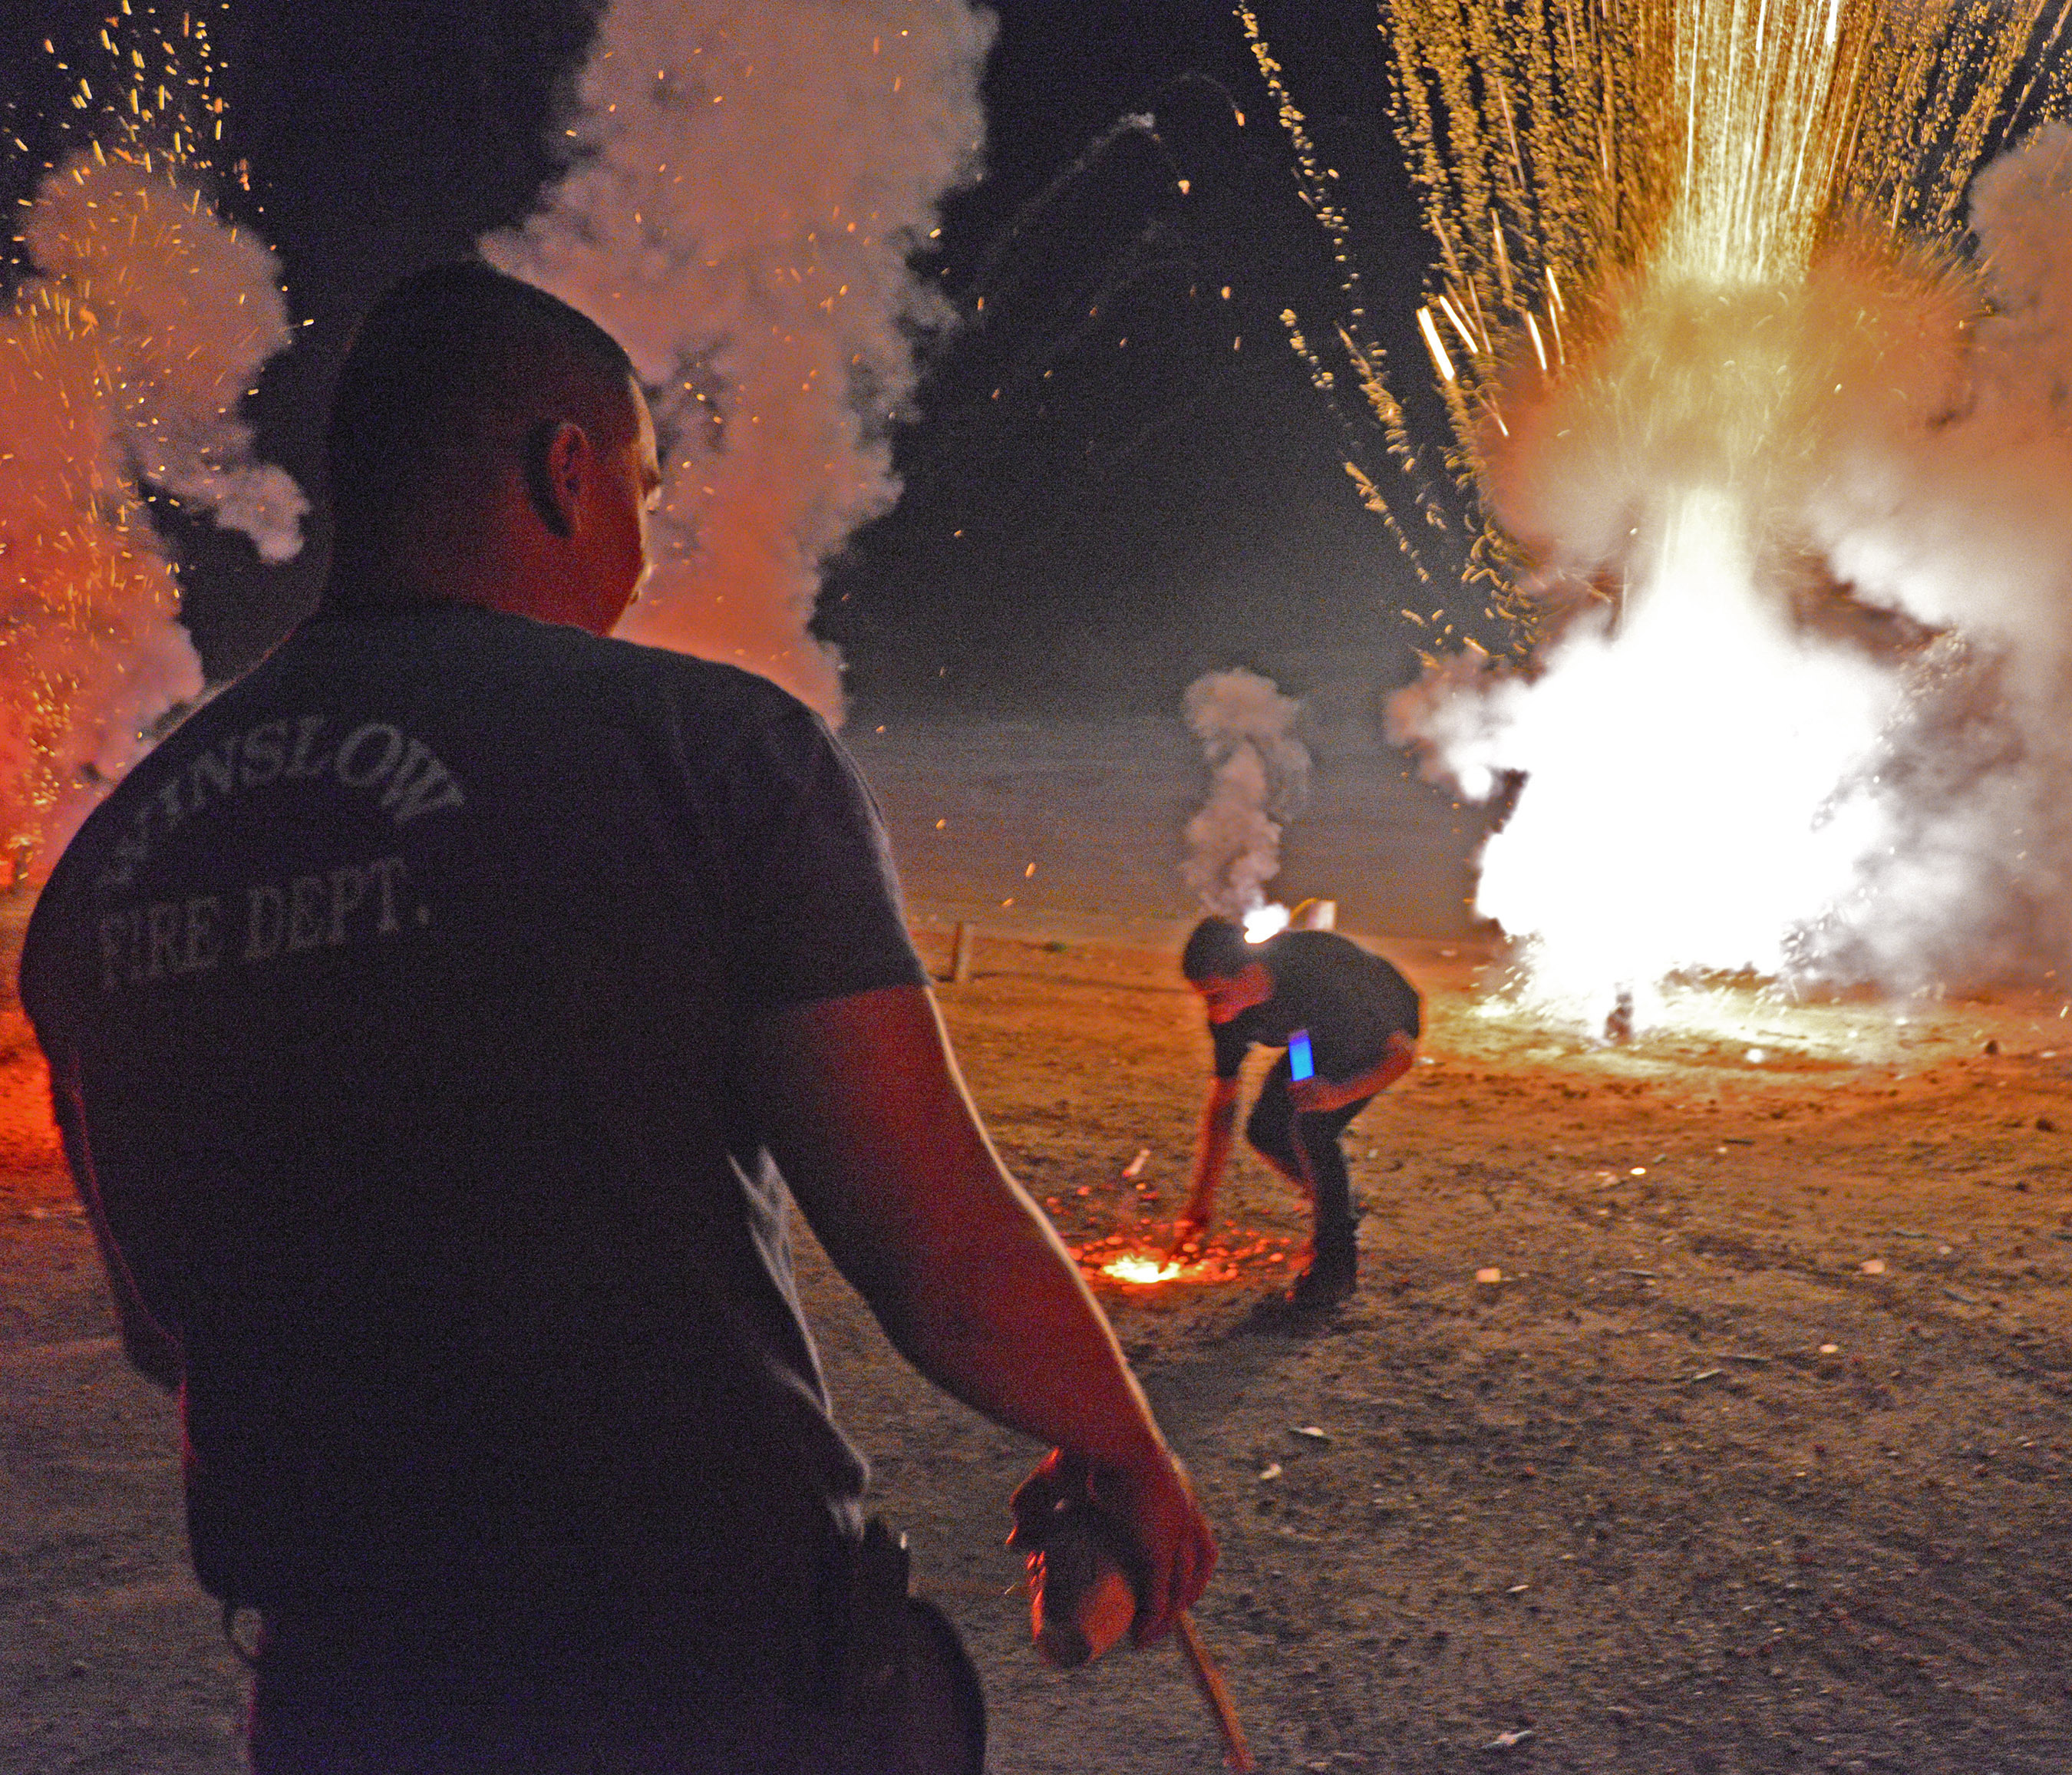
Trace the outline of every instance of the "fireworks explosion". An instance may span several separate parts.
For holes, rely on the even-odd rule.
[[[1679,981],[1723,971],[1914,988],[2071,964],[2072,803],[2065,746],[2043,713],[2072,675],[2072,604],[2063,576],[2064,359],[2072,347],[2058,261],[2072,192],[2062,142],[2049,129],[1974,183],[1986,156],[2058,97],[2049,70],[2063,14],[1978,0],[1638,0],[1586,8],[1564,0],[1400,0],[1386,8],[1398,122],[1439,257],[1418,324],[1486,528],[1472,556],[1513,626],[1515,659],[1466,651],[1440,659],[1392,711],[1395,736],[1424,747],[1428,771],[1476,799],[1513,790],[1515,811],[1486,848],[1478,905],[1519,941],[1527,996],[1593,1025],[1622,1000],[1638,1025],[1671,1017]],[[1399,458],[1414,474],[1416,454],[1356,323],[1340,337]],[[1251,13],[1243,14],[1313,187],[1322,188],[1315,153]],[[1958,230],[1967,191],[1980,259],[1963,257]]]
[[[290,335],[273,255],[261,242],[220,218],[201,188],[204,145],[220,134],[220,104],[211,95],[207,24],[191,12],[173,24],[145,8],[126,8],[100,33],[108,65],[79,76],[72,101],[86,145],[47,170],[25,212],[18,240],[33,268],[0,318],[0,399],[9,423],[0,465],[0,664],[14,693],[0,709],[0,828],[12,880],[42,873],[108,784],[142,752],[152,724],[202,688],[199,664],[178,620],[176,577],[146,515],[142,489],[246,533],[269,562],[295,553],[304,499],[285,473],[253,461],[251,436],[236,412],[259,368]]]

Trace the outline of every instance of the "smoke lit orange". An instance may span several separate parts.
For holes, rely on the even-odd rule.
[[[269,561],[294,553],[304,500],[286,475],[253,461],[251,433],[236,413],[260,365],[290,336],[273,255],[205,202],[195,175],[203,141],[220,137],[221,103],[211,94],[207,24],[197,16],[125,4],[99,37],[111,67],[76,84],[80,146],[47,172],[20,220],[19,241],[32,269],[0,314],[0,405],[8,427],[0,473],[0,832],[6,881],[40,873],[103,789],[134,760],[168,708],[201,689],[200,666],[179,623],[175,574],[146,512],[142,490],[246,532]]]

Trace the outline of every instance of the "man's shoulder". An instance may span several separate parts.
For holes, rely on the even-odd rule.
[[[796,696],[769,679],[727,663],[708,659],[655,645],[613,637],[600,639],[569,631],[577,640],[594,649],[600,668],[652,684],[658,693],[685,709],[710,711],[755,724],[818,724],[819,717]]]
[[[452,639],[441,635],[427,638],[438,651],[453,646],[508,660],[515,670],[565,680],[571,691],[589,684],[647,691],[688,707],[727,711],[752,718],[783,719],[804,712],[804,705],[771,680],[726,663],[615,636],[598,637],[578,628],[499,613],[463,609],[454,613]]]
[[[1314,966],[1338,965],[1356,967],[1375,959],[1364,947],[1335,931],[1306,929],[1285,930],[1270,940],[1268,959],[1270,968],[1276,963],[1285,966],[1292,963]]]
[[[531,643],[560,675],[569,705],[588,710],[595,718],[617,719],[667,729],[672,747],[679,746],[706,770],[726,776],[740,770],[757,775],[773,769],[783,777],[808,770],[831,744],[830,730],[816,711],[774,681],[738,667],[652,644],[545,625],[532,625],[548,631]]]
[[[656,647],[464,604],[376,611],[347,608],[323,610],[299,627],[253,672],[224,694],[234,703],[255,704],[281,689],[284,679],[334,698],[363,693],[397,694],[458,721],[495,729],[594,720],[734,728],[812,722],[817,718],[794,696],[769,680],[731,665]]]

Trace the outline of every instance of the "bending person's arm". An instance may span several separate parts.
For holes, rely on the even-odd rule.
[[[1106,1321],[1046,1218],[1000,1165],[957,1074],[931,998],[922,987],[895,987],[783,1009],[767,1016],[752,1034],[748,1059],[764,1139],[806,1217],[835,1263],[868,1303],[895,1346],[927,1377],[988,1416],[1092,1463],[1096,1498],[1134,1534],[1148,1568],[1137,1625],[1140,1641],[1158,1637],[1206,1585],[1215,1558],[1215,1542],[1183,1470],[1168,1449]]]
[[[1410,1069],[1416,1057],[1416,1044],[1413,1038],[1400,1030],[1391,1032],[1383,1058],[1373,1066],[1342,1081],[1327,1081],[1319,1076],[1290,1084],[1290,1099],[1298,1110],[1306,1112],[1331,1111],[1368,1098],[1392,1083]]]
[[[1187,1204],[1175,1228],[1174,1251],[1196,1243],[1213,1218],[1215,1200],[1225,1171],[1233,1139],[1240,1086],[1239,1079],[1216,1077],[1212,1079],[1201,1116]]]

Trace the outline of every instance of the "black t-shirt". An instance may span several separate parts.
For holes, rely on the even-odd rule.
[[[1315,1072],[1326,1080],[1342,1080],[1372,1068],[1385,1056],[1389,1034],[1398,1031],[1414,1039],[1420,1032],[1420,1001],[1415,989],[1392,965],[1333,931],[1285,931],[1257,947],[1254,958],[1265,967],[1272,981],[1272,996],[1223,1024],[1210,1024],[1218,1078],[1235,1079],[1251,1046],[1285,1046],[1292,1031],[1305,1029],[1310,1036]]]
[[[37,908],[24,955],[22,996],[47,1051],[76,1157],[150,1312],[182,1345],[191,1536],[202,1581],[216,1593],[278,1605],[351,1595],[684,1596],[719,1633],[795,1604],[834,1549],[857,1534],[864,1465],[836,1427],[792,1287],[784,1194],[733,1085],[738,1036],[759,1010],[921,980],[880,824],[854,768],[815,715],[774,686],[731,668],[462,606],[317,616],[134,768],[64,854]]]

